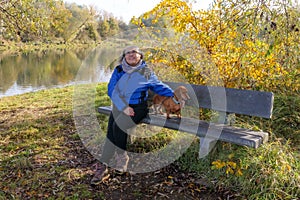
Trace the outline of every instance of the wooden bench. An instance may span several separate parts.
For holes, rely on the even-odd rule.
[[[150,114],[142,120],[142,123],[158,126],[190,133],[200,137],[200,142],[199,157],[202,158],[207,155],[218,140],[222,141],[250,147],[257,148],[262,144],[268,141],[268,133],[266,132],[250,130],[232,126],[232,121],[230,121],[230,116],[237,114],[266,118],[270,119],[272,115],[274,94],[270,92],[265,92],[249,90],[244,90],[220,87],[216,87],[181,83],[171,82],[164,82],[174,89],[180,85],[184,85],[189,91],[191,99],[186,102],[186,105],[182,112],[189,109],[195,111],[199,111],[201,108],[212,110],[218,114],[217,121],[211,122],[213,121],[199,120],[196,112],[196,116],[190,117],[193,114],[187,114],[188,117],[183,116],[181,120],[174,118],[166,120],[166,116]],[[111,111],[111,106],[98,107],[98,112],[104,114],[109,115]]]

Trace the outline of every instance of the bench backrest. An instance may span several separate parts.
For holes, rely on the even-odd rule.
[[[196,105],[201,108],[205,108],[223,112],[234,113],[267,118],[271,118],[272,114],[273,106],[274,96],[272,92],[266,92],[249,90],[245,90],[229,88],[209,86],[189,84],[184,83],[170,82],[164,82],[167,84],[173,89],[175,89],[181,85],[185,86],[189,91],[191,99],[186,102],[186,105]]]

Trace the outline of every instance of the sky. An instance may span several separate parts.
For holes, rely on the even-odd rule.
[[[108,13],[112,13],[113,16],[123,20],[124,22],[128,23],[133,16],[138,17],[142,14],[150,10],[156,6],[161,0],[63,0],[66,2],[70,3],[74,2],[78,5],[87,5],[87,6],[91,5],[95,6],[99,10],[104,10],[108,12]],[[194,0],[196,3],[193,4],[193,8],[198,9],[206,9],[213,0]]]

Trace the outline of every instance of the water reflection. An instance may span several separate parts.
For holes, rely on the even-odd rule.
[[[91,82],[107,82],[111,73],[108,67],[114,59],[119,56],[116,53],[103,49],[99,51],[94,51],[91,49],[79,49],[75,51],[67,50],[54,50],[26,53],[18,55],[8,55],[0,54],[0,97],[9,96],[35,91],[46,88],[61,87],[74,84],[75,78],[80,67],[85,59],[88,58],[85,62],[86,64],[90,65],[89,69],[84,73],[85,79]],[[91,53],[95,55],[90,56]],[[101,65],[99,64],[101,60]]]

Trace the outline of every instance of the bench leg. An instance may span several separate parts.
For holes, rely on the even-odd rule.
[[[235,122],[235,115],[234,113],[222,112],[218,112],[219,116],[218,121],[218,123],[223,124],[229,125],[233,125]]]
[[[208,138],[200,137],[200,141],[199,154],[199,159],[206,157],[215,145],[217,141],[216,139]]]
[[[133,144],[135,142],[136,138],[136,131],[137,127],[135,126],[129,129],[127,129],[128,138],[128,142],[129,144]]]

